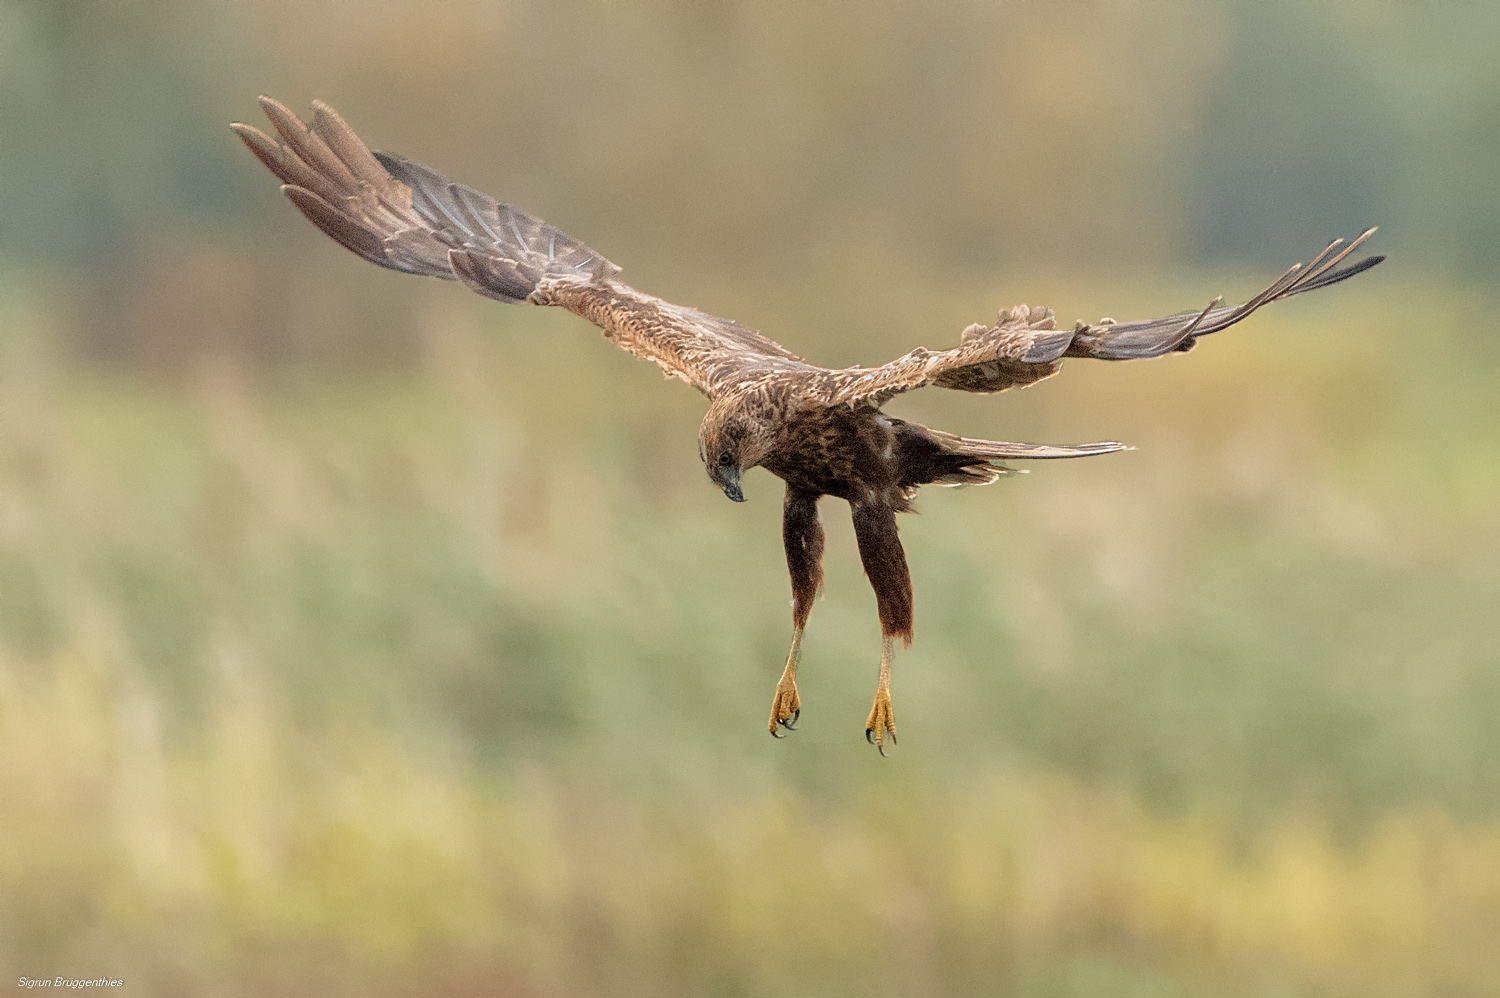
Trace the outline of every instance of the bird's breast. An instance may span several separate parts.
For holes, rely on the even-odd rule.
[[[761,465],[796,487],[853,501],[864,501],[872,489],[882,493],[895,486],[896,433],[890,419],[878,413],[862,412],[837,407],[792,415],[785,421],[775,447]]]

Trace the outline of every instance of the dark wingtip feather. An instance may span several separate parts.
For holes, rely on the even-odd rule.
[[[258,102],[276,131],[275,137],[236,121],[230,128],[283,183],[283,192],[309,220],[337,242],[371,262],[396,270],[463,281],[474,290],[504,302],[524,302],[547,274],[575,280],[590,273],[598,280],[619,269],[581,243],[532,216],[463,185],[452,183],[432,168],[392,155],[372,152],[333,107],[314,100],[310,126],[275,98],[262,95]]]
[[[293,143],[307,132],[307,127],[296,114],[283,104],[275,99],[266,95],[262,95],[256,100],[285,142]]]
[[[333,206],[310,190],[293,185],[284,185],[282,191],[306,217],[333,239],[365,259],[383,266],[386,265],[383,240],[378,234],[363,226],[351,216]]]
[[[398,184],[338,112],[322,101],[313,100],[314,115],[311,127],[313,132],[320,136],[333,153],[357,179],[367,184],[382,197],[400,199]]]
[[[1365,258],[1345,268],[1321,275],[1288,293],[1287,297],[1296,294],[1329,286],[1343,281],[1369,270],[1385,260],[1386,256],[1382,254]]]
[[[259,130],[245,123],[232,121],[229,128],[261,162],[285,183],[293,183],[293,178],[288,175],[285,168],[285,151],[283,146]]]
[[[1368,240],[1377,230],[1372,226],[1346,245],[1343,239],[1335,239],[1307,264],[1294,265],[1275,281],[1244,304],[1230,308],[1215,308],[1217,301],[1186,325],[1179,325],[1182,315],[1135,322],[1080,326],[1065,355],[1110,360],[1143,359],[1174,351],[1185,352],[1193,347],[1198,338],[1238,323],[1264,305],[1287,297],[1339,283],[1374,267],[1385,259],[1384,255],[1373,256],[1334,270],[1359,246]]]
[[[293,112],[279,101],[264,95],[259,98],[260,105],[290,150],[313,169],[347,194],[358,190],[358,179],[325,141]]]
[[[309,190],[330,203],[340,203],[345,195],[330,179],[319,173],[300,158],[292,149],[256,128],[242,122],[235,122],[230,125],[231,129],[260,161],[283,183]]]

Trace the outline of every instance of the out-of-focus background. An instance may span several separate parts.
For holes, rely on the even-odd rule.
[[[0,963],[0,978],[123,978],[126,994],[195,995],[1482,995],[1500,993],[1500,235],[1500,7],[1491,2],[696,3],[0,0]],[[879,653],[878,625],[842,504],[827,500],[828,578],[804,647],[802,727],[774,744],[763,726],[791,631],[776,479],[752,473],[741,507],[705,480],[693,440],[704,402],[565,313],[511,307],[366,265],[308,226],[226,128],[265,91],[301,110],[322,97],[369,139],[536,212],[613,258],[638,288],[746,322],[825,365],[876,364],[1023,301],[1056,306],[1060,320],[1146,317],[1249,294],[1330,239],[1378,223],[1387,264],[1347,285],[1278,305],[1184,357],[1122,366],[1073,360],[1059,379],[997,398],[929,391],[896,400],[891,412],[971,435],[1034,441],[1128,440],[1135,453],[1045,466],[982,490],[930,490],[902,526],[918,597],[916,644],[895,665],[900,747],[884,761],[862,739]]]

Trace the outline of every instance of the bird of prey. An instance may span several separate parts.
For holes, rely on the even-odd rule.
[[[938,351],[918,347],[880,367],[829,369],[811,364],[754,329],[637,291],[619,280],[617,265],[549,224],[408,159],[371,151],[332,108],[316,101],[310,127],[274,99],[259,99],[279,139],[239,122],[230,127],[283,184],[282,191],[308,219],[345,248],[384,268],[461,282],[473,291],[501,302],[560,306],[593,322],[617,345],[698,389],[710,402],[699,431],[699,451],[710,479],[734,502],[744,501],[740,480],[747,469],[762,466],[785,481],[783,540],[791,578],[793,631],[790,652],[774,693],[768,728],[774,737],[794,728],[801,713],[796,681],[802,635],[821,583],[824,535],[816,507],[821,496],[833,496],[849,503],[863,567],[875,592],[883,642],[876,697],[866,723],[866,738],[884,754],[884,739],[897,737],[889,688],[895,640],[909,647],[913,631],[913,588],[895,523],[921,485],[989,484],[1009,471],[1005,461],[1085,457],[1127,449],[1116,441],[1062,446],[970,439],[883,414],[882,405],[900,393],[928,386],[988,394],[1027,385],[1056,374],[1063,358],[1141,359],[1190,350],[1198,338],[1235,324],[1269,302],[1337,283],[1377,265],[1380,255],[1339,267],[1375,230],[1370,228],[1347,245],[1337,239],[1307,265],[1297,264],[1244,304],[1223,308],[1217,298],[1201,310],[1127,323],[1109,319],[1057,329],[1052,309],[1022,305],[1000,311],[993,325],[974,324],[963,330],[955,347]]]

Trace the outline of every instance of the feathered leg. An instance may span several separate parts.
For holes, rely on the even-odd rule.
[[[877,693],[866,727],[866,736],[884,755],[883,741],[888,732],[894,745],[896,735],[890,693],[890,670],[894,655],[894,641],[900,639],[905,647],[911,643],[913,619],[913,592],[903,549],[898,538],[894,509],[889,503],[878,498],[850,503],[860,555],[867,575],[875,592],[882,630],[883,646]]]
[[[800,713],[800,702],[795,681],[803,633],[813,602],[821,588],[824,533],[817,512],[818,495],[788,485],[785,494],[783,533],[787,561],[792,583],[794,634],[791,649],[783,672],[777,684],[768,727],[773,737],[781,737],[779,728],[793,730]]]

